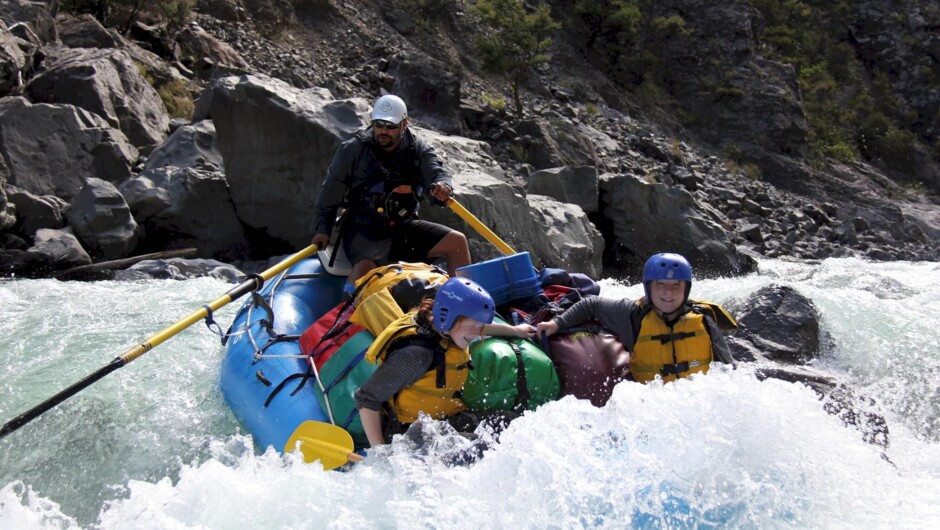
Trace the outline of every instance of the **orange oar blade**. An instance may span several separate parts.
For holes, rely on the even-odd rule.
[[[331,470],[351,462],[358,462],[363,460],[362,456],[354,452],[354,445],[351,435],[340,427],[321,422],[309,420],[303,423],[296,429],[284,447],[285,452],[294,451],[299,441],[299,449],[304,457],[304,461],[308,463],[319,461],[325,470]]]

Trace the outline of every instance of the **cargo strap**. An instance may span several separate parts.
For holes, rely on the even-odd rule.
[[[517,343],[513,342],[507,342],[516,356],[517,366],[517,394],[515,403],[512,410],[515,412],[521,413],[528,409],[528,405],[531,395],[528,388],[527,379],[523,356],[521,349]]]
[[[265,402],[264,407],[268,407],[278,393],[285,387],[287,383],[298,378],[302,378],[301,382],[298,385],[290,394],[290,396],[296,395],[303,387],[309,378],[313,375],[311,370],[308,369],[306,372],[298,372],[287,377],[283,380],[274,388]]]

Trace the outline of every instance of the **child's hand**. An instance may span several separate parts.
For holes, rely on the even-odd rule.
[[[553,320],[545,322],[542,322],[537,325],[537,331],[539,335],[544,334],[550,336],[557,332],[559,327],[557,323]]]
[[[528,324],[520,324],[512,327],[515,336],[521,338],[530,338],[534,337],[536,332],[536,328]]]

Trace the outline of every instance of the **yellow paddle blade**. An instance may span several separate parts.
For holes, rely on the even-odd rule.
[[[285,445],[284,452],[294,451],[300,441],[299,449],[303,455],[305,462],[310,463],[319,460],[325,470],[331,470],[341,466],[351,461],[356,462],[363,460],[362,456],[354,452],[354,445],[351,435],[342,428],[327,423],[310,420],[301,424],[294,432]]]

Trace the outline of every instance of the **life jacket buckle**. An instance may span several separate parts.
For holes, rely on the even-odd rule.
[[[685,361],[684,362],[666,365],[661,368],[660,373],[663,377],[674,375],[678,376],[680,374],[689,371],[689,362]]]

